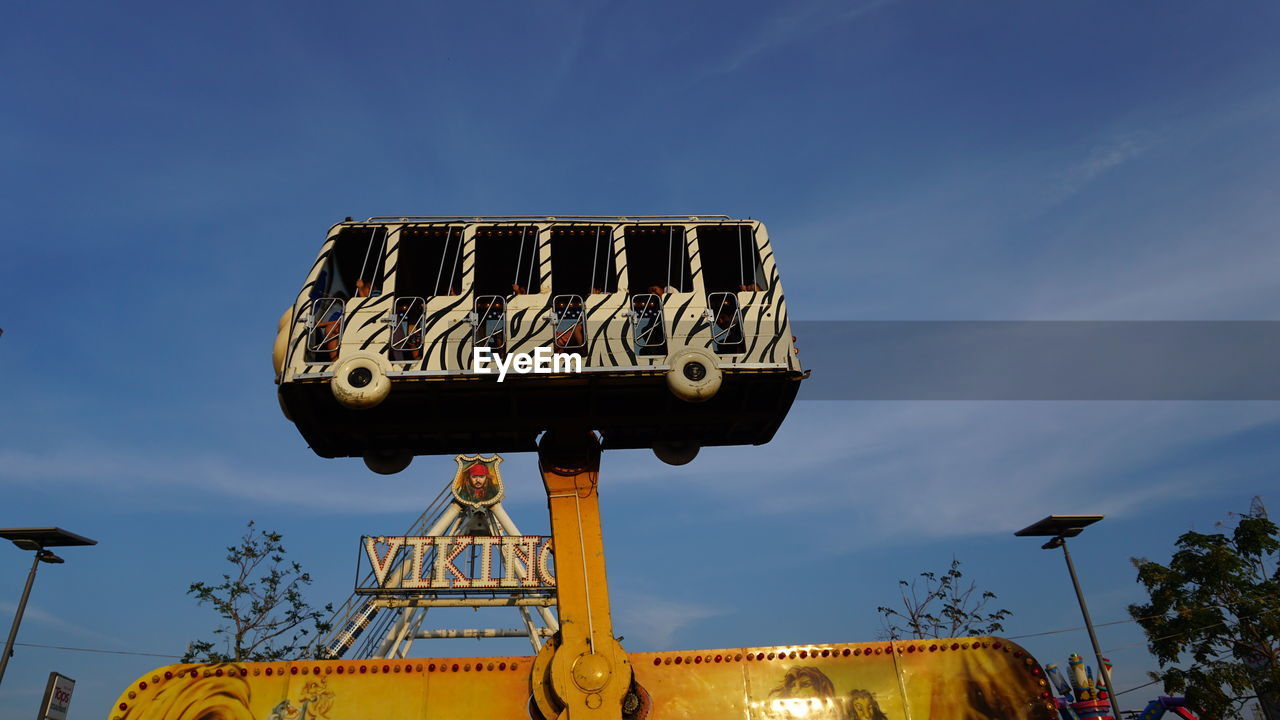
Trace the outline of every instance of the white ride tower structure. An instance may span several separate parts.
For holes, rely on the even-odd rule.
[[[499,470],[502,457],[457,455],[458,473],[402,536],[362,537],[362,561],[355,592],[334,613],[329,634],[317,643],[320,658],[391,659],[408,657],[416,639],[527,637],[535,654],[542,648],[543,640],[559,630],[554,586],[538,580],[551,576],[546,559],[550,549],[544,544],[540,553],[535,549],[544,538],[523,535],[502,504],[504,489]],[[428,610],[434,607],[470,608],[513,607],[521,619],[521,628],[486,628],[430,627],[425,623]],[[502,568],[503,580],[491,578],[495,550]],[[458,568],[458,555],[468,551],[467,571]],[[474,573],[483,576],[483,582],[469,579]]]

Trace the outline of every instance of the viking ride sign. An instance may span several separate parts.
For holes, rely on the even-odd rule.
[[[481,590],[511,593],[551,589],[555,587],[551,538],[547,536],[364,536],[361,541],[361,564],[357,577],[372,575],[375,585],[355,588],[356,593],[438,592],[447,591]],[[371,574],[364,568],[365,561]]]

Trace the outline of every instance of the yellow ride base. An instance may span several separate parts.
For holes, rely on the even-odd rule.
[[[1054,720],[1057,716],[1040,665],[1020,647],[1003,639],[986,637],[903,642],[794,646],[628,654],[639,690],[622,709],[625,720]],[[543,720],[531,699],[532,657],[321,661],[166,666],[140,678],[119,699],[108,716],[113,720],[452,720]]]

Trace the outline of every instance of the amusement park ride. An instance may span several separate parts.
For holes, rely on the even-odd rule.
[[[607,582],[599,503],[601,450],[645,447],[673,465],[691,461],[701,446],[766,444],[784,419],[807,372],[800,366],[769,238],[761,222],[724,216],[382,217],[333,225],[294,303],[281,318],[273,354],[281,408],[321,457],[359,457],[380,474],[403,470],[415,455],[458,454],[458,470],[449,488],[405,535],[362,538],[365,572],[314,660],[173,665],[149,672],[125,690],[108,716],[114,720],[343,720],[349,718],[440,720],[820,720],[1001,719],[1053,720],[1060,713],[1046,674],[1030,655],[1010,641],[990,637],[629,653],[614,632]],[[550,515],[551,537],[523,536],[504,508],[497,452],[536,451]],[[527,635],[534,656],[443,659],[408,657],[414,638]],[[523,629],[423,630],[423,616],[430,607],[513,607]]]
[[[1074,653],[1068,660],[1068,677],[1064,675],[1058,666],[1052,664],[1045,667],[1046,673],[1059,695],[1057,705],[1062,720],[1088,720],[1111,718],[1110,690],[1100,682],[1095,681],[1092,669],[1085,666],[1082,657]],[[1149,702],[1143,710],[1132,714],[1133,720],[1159,720],[1167,713],[1183,720],[1197,720],[1196,716],[1186,707],[1185,697],[1159,697]],[[1101,658],[1108,672],[1111,666],[1106,658]]]

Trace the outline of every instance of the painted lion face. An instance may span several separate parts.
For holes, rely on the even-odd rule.
[[[875,713],[875,704],[873,698],[862,696],[856,696],[851,699],[851,720],[872,720]]]
[[[766,709],[768,715],[779,720],[845,720],[834,696],[834,688],[830,679],[817,667],[792,667],[787,672],[779,685],[770,691]]]

